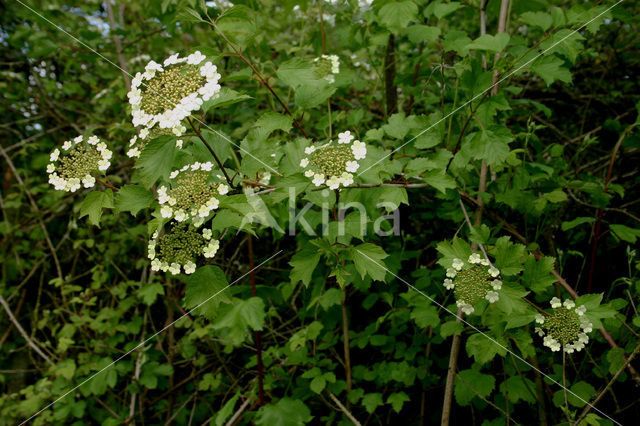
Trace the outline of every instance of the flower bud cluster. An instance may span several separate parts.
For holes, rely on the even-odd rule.
[[[160,212],[163,218],[172,218],[179,222],[191,219],[195,226],[201,225],[209,214],[219,206],[219,197],[228,193],[229,189],[228,184],[220,182],[221,176],[213,177],[213,163],[209,162],[202,163],[195,162],[171,173],[169,187],[163,185],[158,190],[158,201],[162,206]]]
[[[151,128],[157,124],[161,129],[171,129],[175,132],[180,133],[181,121],[190,116],[193,111],[197,111],[205,101],[217,96],[221,89],[219,82],[221,76],[217,71],[217,67],[208,61],[201,65],[206,57],[197,51],[184,58],[180,58],[178,54],[174,54],[165,60],[162,65],[152,61],[147,64],[144,73],[137,73],[132,82],[132,87],[127,96],[132,107],[133,125]]]
[[[477,253],[471,254],[466,262],[460,259],[454,259],[451,267],[446,270],[446,277],[444,281],[444,287],[449,290],[453,290],[456,300],[457,306],[467,315],[475,312],[474,305],[482,300],[486,300],[490,303],[496,303],[499,299],[499,292],[502,287],[502,281],[499,279],[500,271],[490,264],[488,260],[483,258]]]
[[[96,180],[91,173],[106,171],[110,165],[112,153],[102,141],[96,136],[91,136],[86,139],[82,136],[78,136],[72,140],[65,141],[60,148],[55,148],[50,155],[50,162],[47,166],[47,172],[49,176],[49,183],[53,185],[55,189],[70,192],[75,192],[83,186],[89,188],[94,186]]]
[[[566,353],[571,353],[582,350],[588,342],[589,338],[587,334],[593,330],[593,325],[585,315],[587,309],[584,305],[577,307],[572,299],[566,299],[563,303],[559,298],[555,297],[550,301],[551,306],[553,310],[552,314],[546,315],[538,314],[535,319],[539,326],[534,329],[540,337],[543,337],[543,344],[555,352],[562,348]]]
[[[337,144],[332,141],[320,146],[310,146],[305,149],[305,154],[309,157],[305,157],[300,161],[300,166],[305,169],[305,176],[311,178],[315,186],[319,186],[325,184],[331,189],[337,189],[341,186],[346,187],[354,183],[353,174],[359,169],[360,165],[358,161],[365,158],[367,153],[367,149],[365,144],[355,139],[349,130],[339,134]]]
[[[330,83],[335,83],[335,74],[338,74],[340,70],[340,61],[338,55],[324,55],[323,55],[314,59],[316,65],[315,69],[315,73],[319,78],[323,78]]]
[[[174,275],[180,274],[183,269],[185,274],[190,274],[196,271],[196,261],[199,256],[203,256],[209,258],[214,257],[219,248],[219,240],[213,239],[211,229],[206,228],[199,231],[193,226],[182,223],[178,223],[172,227],[170,231],[160,236],[158,231],[154,232],[148,246],[148,256],[151,261],[151,266],[152,270],[157,271],[169,272]]]

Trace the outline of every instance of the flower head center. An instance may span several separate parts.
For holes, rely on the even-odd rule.
[[[180,104],[181,100],[190,94],[198,91],[208,80],[200,74],[200,66],[184,63],[167,66],[162,72],[156,72],[155,76],[146,82],[142,90],[141,103],[141,108],[147,113],[152,115],[161,113],[165,111],[171,110]]]
[[[330,144],[316,149],[310,156],[311,162],[326,176],[341,176],[346,168],[346,163],[350,161],[354,161],[355,157],[349,144],[336,144],[330,143]]]

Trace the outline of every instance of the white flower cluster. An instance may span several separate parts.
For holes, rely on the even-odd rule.
[[[576,307],[575,302],[570,299],[566,299],[563,303],[559,298],[555,297],[551,299],[550,304],[554,311],[551,315],[544,315],[540,314],[536,315],[535,320],[540,326],[535,328],[536,333],[543,338],[543,345],[549,347],[554,353],[562,349],[567,353],[571,353],[582,350],[589,341],[588,335],[593,329],[593,325],[585,315],[587,308],[583,305]]]
[[[222,77],[217,71],[217,67],[208,61],[200,65],[207,57],[197,51],[184,58],[180,58],[177,53],[166,59],[162,65],[151,60],[146,66],[144,73],[137,73],[132,80],[132,87],[127,96],[132,107],[133,125],[151,128],[157,124],[164,129],[171,129],[180,134],[181,121],[190,116],[192,112],[200,109],[202,103],[218,95],[221,88],[218,80]],[[154,97],[162,107],[160,111],[146,111],[144,105],[145,97]],[[183,75],[182,70],[186,66],[196,66],[198,72],[181,82]],[[188,93],[181,92],[185,88],[192,90]],[[143,83],[147,87],[140,88]],[[158,79],[159,83],[155,84]]]
[[[492,265],[487,259],[483,258],[477,253],[472,253],[467,260],[468,268],[463,260],[457,258],[453,260],[451,267],[446,269],[446,277],[443,284],[447,290],[454,290],[456,298],[456,305],[467,315],[472,314],[475,310],[473,305],[483,298],[492,304],[499,300],[499,291],[502,287],[502,281],[499,279],[500,271]]]
[[[317,63],[318,68],[318,72],[322,75],[325,80],[332,84],[335,82],[335,75],[340,72],[340,61],[338,55],[328,55],[324,54],[314,59],[314,62]]]
[[[331,189],[337,189],[341,186],[346,187],[354,183],[353,175],[360,167],[358,160],[364,159],[367,153],[367,149],[365,144],[354,137],[349,130],[339,134],[337,144],[330,140],[327,144],[320,146],[311,146],[304,149],[307,156],[300,161],[300,166],[306,169],[304,173],[306,177],[313,178],[312,181],[315,186],[319,186],[325,184]]]
[[[72,140],[65,141],[60,148],[56,148],[50,153],[50,162],[47,166],[47,172],[49,176],[48,182],[53,185],[55,189],[70,192],[75,192],[83,186],[89,188],[95,185],[96,180],[91,173],[97,171],[106,171],[109,167],[113,152],[107,149],[107,145],[96,136],[91,136],[85,140],[81,134]]]
[[[167,235],[160,237],[158,231],[155,231],[148,245],[148,257],[151,261],[151,269],[155,271],[169,272],[174,275],[180,274],[183,268],[185,274],[192,274],[196,269],[196,263],[193,261],[200,255],[209,258],[214,257],[219,248],[219,240],[212,238],[212,230],[207,228],[203,229],[200,234],[190,228],[185,232],[183,228],[172,230],[173,234]],[[165,251],[174,254],[173,258],[169,259],[160,257],[156,250],[158,245],[163,246]],[[170,238],[176,236],[176,234],[181,234],[176,238]]]
[[[216,196],[228,194],[229,186],[224,183],[210,181],[213,162],[194,162],[170,173],[171,187],[161,186],[158,190],[158,201],[162,206],[160,212],[163,218],[174,218],[178,223],[191,219],[195,226],[200,226],[208,215],[219,207],[219,200]],[[219,180],[223,176],[217,176]]]

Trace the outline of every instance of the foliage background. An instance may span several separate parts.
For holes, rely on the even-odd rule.
[[[452,258],[470,252],[470,244],[482,243],[506,276],[507,294],[497,306],[467,320],[557,381],[562,382],[563,358],[546,350],[532,330],[533,309],[521,296],[543,307],[553,295],[583,294],[596,326],[586,351],[566,357],[566,386],[586,401],[603,394],[596,407],[623,424],[638,418],[638,373],[624,361],[638,345],[640,277],[637,243],[640,233],[637,117],[640,58],[638,3],[623,2],[550,50],[545,50],[612,4],[607,2],[516,0],[509,3],[504,36],[497,36],[501,1],[488,0],[484,19],[481,2],[422,1],[252,1],[228,3],[164,0],[116,1],[111,26],[105,2],[31,1],[28,5],[103,55],[98,56],[15,1],[0,5],[2,186],[0,236],[2,315],[0,319],[0,424],[19,423],[184,314],[191,307],[276,252],[283,251],[256,272],[257,293],[253,295],[248,275],[200,310],[184,318],[35,418],[34,424],[135,423],[224,424],[237,412],[240,424],[350,424],[346,411],[363,424],[433,424],[441,420],[452,340],[461,339],[451,421],[456,424],[553,424],[576,421],[586,404],[562,389],[406,285],[398,276],[455,312],[455,303],[440,285]],[[47,183],[45,169],[51,149],[78,134],[94,133],[108,140],[118,164],[108,175],[114,185],[153,184],[155,163],[134,166],[123,154],[132,134],[124,75],[105,58],[135,74],[149,61],[198,49],[217,60],[230,103],[207,110],[204,121],[283,173],[270,181],[278,188],[262,197],[269,212],[285,230],[289,220],[287,187],[296,185],[305,201],[322,204],[296,168],[304,141],[283,108],[205,19],[226,12],[217,24],[270,83],[310,137],[317,141],[348,128],[357,134],[377,160],[419,134],[418,138],[360,177],[366,187],[342,191],[341,200],[365,203],[370,227],[385,212],[375,206],[381,200],[400,207],[401,235],[384,238],[350,229],[346,237],[307,235],[287,236],[257,222],[235,234],[249,203],[238,194],[217,226],[230,229],[214,262],[187,279],[151,273],[146,259],[147,223],[154,218],[152,198],[138,194],[136,205],[101,188],[100,205],[87,203],[87,194],[56,193]],[[212,132],[204,132],[227,166],[251,183],[263,176],[264,168]],[[339,55],[342,69],[331,86],[309,76],[310,61],[324,52]],[[492,85],[494,68],[503,77],[544,50],[543,55],[426,133],[422,131]],[[265,404],[259,402],[256,336],[262,345]],[[460,199],[477,222],[472,232],[465,224]],[[52,363],[37,354],[17,328],[16,321]],[[203,159],[208,153],[194,139],[188,154]],[[383,263],[388,271],[354,254],[356,247]],[[320,232],[320,209],[314,208],[306,218]],[[612,424],[593,409],[587,419],[592,424]],[[488,164],[486,188],[481,183],[482,163]],[[345,317],[350,343],[344,348]],[[247,252],[250,230],[255,253]],[[344,363],[347,352],[350,358],[349,380]],[[480,38],[483,18],[489,37]]]

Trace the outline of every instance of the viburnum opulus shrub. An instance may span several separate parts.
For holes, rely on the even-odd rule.
[[[599,99],[598,114],[591,115],[593,85],[604,77],[588,75],[584,62],[629,61],[629,51],[617,52],[634,39],[638,23],[633,11],[602,4],[494,1],[456,2],[406,0],[371,2],[175,2],[122,4],[103,42],[99,25],[86,18],[95,5],[55,8],[55,22],[71,22],[99,54],[115,36],[119,65],[99,62],[90,51],[82,55],[60,42],[60,52],[39,52],[55,25],[25,21],[19,4],[11,46],[30,58],[27,97],[39,98],[49,140],[31,150],[34,174],[28,161],[2,151],[15,176],[29,176],[18,187],[38,210],[18,226],[0,228],[7,242],[5,306],[18,312],[17,295],[29,284],[29,316],[11,315],[31,324],[1,356],[15,370],[31,374],[0,397],[0,416],[9,422],[60,423],[292,424],[556,424],[612,424],[636,409],[630,383],[640,383],[633,359],[638,351],[638,299],[637,214],[628,212],[628,194],[637,194],[636,171],[616,168],[637,154],[637,106],[621,93],[634,93],[638,85],[619,76],[610,88],[613,101]],[[3,194],[3,211],[15,208],[19,196]],[[36,348],[28,364],[10,354]],[[47,268],[34,287],[29,269]],[[561,102],[585,102],[579,114]],[[610,266],[600,258],[610,251],[617,253]],[[28,241],[43,241],[31,254]]]

